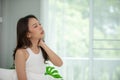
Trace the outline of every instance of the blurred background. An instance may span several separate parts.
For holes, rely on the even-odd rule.
[[[9,68],[12,66],[13,62],[12,56],[14,48],[15,48],[16,44],[16,26],[18,19],[25,16],[29,14],[32,14],[36,16],[39,20],[45,30],[46,34],[45,39],[47,45],[53,50],[63,59],[64,63],[63,67],[58,68],[64,79],[65,80],[120,80],[120,0],[0,0],[0,67],[3,68]]]

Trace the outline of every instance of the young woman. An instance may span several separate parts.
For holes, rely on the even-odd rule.
[[[62,66],[63,63],[60,57],[55,54],[55,52],[54,52],[47,46],[43,40],[43,38],[45,34],[43,29],[37,18],[33,15],[29,15],[19,19],[19,20],[17,24],[17,45],[14,51],[13,58],[14,56],[15,70],[11,70],[1,69],[0,76],[2,75],[2,77],[0,77],[0,80],[58,80],[48,76],[44,75],[46,67],[45,64],[46,61],[49,60],[56,66]],[[7,79],[5,75],[8,74],[10,75],[7,75],[8,78]],[[5,74],[1,74],[3,73],[1,72],[7,73]]]

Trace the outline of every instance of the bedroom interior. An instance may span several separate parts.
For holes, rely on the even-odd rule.
[[[119,0],[0,0],[0,68],[9,68],[12,66],[13,62],[12,54],[16,44],[16,25],[17,21],[19,18],[29,14],[32,14],[38,17],[46,32],[45,38],[45,42],[55,51],[60,55],[64,62],[64,64],[61,68],[57,68],[60,72],[65,80],[120,80],[120,35],[120,4],[119,6],[120,2]]]

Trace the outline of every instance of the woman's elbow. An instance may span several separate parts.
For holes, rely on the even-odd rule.
[[[59,62],[56,66],[61,67],[63,65],[63,61]]]

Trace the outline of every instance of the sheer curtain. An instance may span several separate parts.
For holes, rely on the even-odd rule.
[[[120,76],[120,46],[119,48],[120,38],[119,36],[120,32],[120,23],[119,25],[120,19],[119,17],[120,13],[120,7],[119,5],[120,1],[118,0],[89,0],[41,0],[41,4],[40,7],[42,11],[40,15],[41,15],[40,19],[46,32],[45,40],[48,45],[63,59],[64,63],[64,64],[61,69],[60,67],[60,72],[63,76],[65,80],[118,80],[120,79],[119,74]]]

